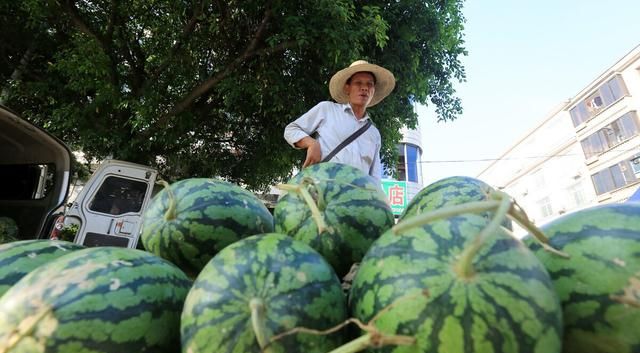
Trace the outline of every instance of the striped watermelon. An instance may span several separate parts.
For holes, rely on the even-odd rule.
[[[228,245],[247,236],[273,231],[273,217],[264,204],[252,193],[232,183],[220,180],[201,178],[192,178],[176,182],[156,195],[143,215],[143,229],[141,237],[145,249],[176,264],[191,277],[195,277],[202,268],[215,254]]]
[[[289,182],[296,184],[302,182],[305,178],[310,178],[317,182],[320,181],[330,181],[348,184],[355,186],[382,193],[381,186],[369,175],[356,168],[346,164],[330,162],[323,162],[306,167],[292,178]]]
[[[460,205],[468,202],[489,200],[491,194],[495,189],[483,181],[475,178],[464,176],[450,176],[432,183],[421,190],[409,203],[400,217],[400,220],[406,219],[412,216],[436,210],[448,206]],[[510,230],[512,229],[512,224],[509,219],[505,219],[503,226]],[[491,216],[491,211],[483,214],[488,218]]]
[[[538,244],[527,237],[525,240],[549,271],[562,304],[565,328],[564,353],[623,353],[640,353],[640,204],[629,203],[595,206],[565,215],[540,228],[549,237],[551,245],[569,254],[569,259],[559,257],[542,250]]]
[[[366,323],[378,315],[373,323],[383,334],[416,337],[412,346],[385,345],[381,352],[413,352],[434,353],[438,352],[509,353],[522,352],[549,353],[560,352],[561,346],[562,323],[559,302],[548,274],[543,266],[526,246],[497,227],[477,244],[478,234],[489,224],[485,217],[473,214],[463,214],[394,233],[393,229],[380,237],[367,252],[355,277],[350,294],[351,315]],[[477,252],[471,256],[467,252],[477,245]]]
[[[348,273],[353,263],[360,261],[373,241],[394,225],[395,221],[390,207],[380,187],[375,185],[370,177],[354,167],[335,163],[320,163],[307,168],[293,178],[284,188],[289,191],[278,200],[274,212],[275,231],[291,236],[295,239],[308,244],[322,254],[333,267],[340,278]]]
[[[76,250],[83,249],[83,246],[69,242],[52,240],[24,240],[7,243],[0,245],[0,297],[23,277],[37,267],[64,255]]]
[[[175,352],[179,350],[179,315],[191,282],[182,271],[168,262],[147,252],[133,249],[104,247],[97,247],[75,251],[37,268],[24,277],[0,298],[0,353],[70,353]]]
[[[347,319],[345,300],[340,283],[335,273],[325,260],[314,250],[305,244],[281,234],[269,233],[243,239],[225,248],[208,263],[198,276],[186,299],[181,319],[182,352],[194,353],[243,352],[262,352],[261,348],[275,336],[301,326],[317,330],[324,330],[335,326]],[[326,352],[342,343],[342,335],[338,333],[327,335],[315,335],[307,333],[295,333],[273,341],[266,352]]]

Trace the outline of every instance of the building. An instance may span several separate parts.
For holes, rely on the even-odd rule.
[[[543,224],[565,213],[598,204],[626,201],[640,185],[640,123],[638,117],[640,106],[640,46],[638,46],[601,74],[572,98],[561,103],[548,114],[538,126],[528,132],[512,146],[496,161],[479,173],[478,178],[509,193],[538,225]]]
[[[383,187],[393,211],[396,216],[400,215],[408,203],[423,187],[423,178],[420,163],[422,155],[422,141],[419,127],[416,129],[408,129],[406,128],[402,130],[402,138],[398,145],[397,177],[395,178],[386,172],[382,180]]]

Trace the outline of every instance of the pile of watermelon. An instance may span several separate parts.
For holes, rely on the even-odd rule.
[[[192,178],[169,184],[153,200],[145,213],[141,239],[146,251],[108,247],[86,248],[63,241],[42,240],[9,242],[0,246],[0,353],[41,352],[181,352],[185,353],[226,352],[321,352],[344,353],[363,351],[406,353],[464,352],[469,353],[640,353],[640,204],[617,204],[597,206],[573,212],[539,228],[532,224],[524,211],[508,195],[475,178],[453,176],[426,186],[396,221],[383,193],[373,180],[355,168],[335,163],[322,163],[307,168],[279,187],[284,190],[272,215],[259,198],[239,185],[216,179]],[[531,231],[522,241],[511,234],[513,221]]]

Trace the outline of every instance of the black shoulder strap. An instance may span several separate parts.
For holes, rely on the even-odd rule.
[[[341,150],[362,134],[372,125],[372,122],[369,118],[366,123],[360,128],[353,133],[343,141],[326,156],[322,159],[322,163],[330,160]]]

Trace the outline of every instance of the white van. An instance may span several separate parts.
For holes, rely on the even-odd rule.
[[[63,215],[57,218],[50,237],[57,238],[60,231],[73,224],[77,225],[77,231],[73,242],[87,246],[113,246],[133,248],[137,247],[143,213],[155,193],[154,188],[157,176],[157,171],[147,166],[118,160],[105,160],[98,167],[84,186],[74,201],[68,205]]]

